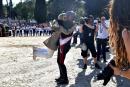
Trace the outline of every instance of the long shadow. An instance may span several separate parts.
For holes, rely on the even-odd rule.
[[[78,74],[76,78],[75,79],[75,84],[73,84],[69,87],[91,87],[91,82],[92,78],[100,72],[100,70],[96,69],[95,69],[92,71],[89,72],[92,72],[87,75],[86,74],[87,69],[85,70],[83,70],[79,73]],[[77,65],[78,65],[79,68],[83,68],[83,59],[78,59],[78,61],[79,61]],[[94,69],[91,67],[92,66],[92,63],[91,63],[93,59],[94,58],[90,58],[89,56],[87,65],[90,66],[90,68],[92,69],[90,70]],[[100,63],[100,65],[101,67],[105,67],[106,64],[104,63]],[[110,59],[110,56],[108,52],[107,55],[107,59]]]
[[[84,66],[83,61],[83,57],[82,59],[78,59],[79,63],[77,64],[79,68],[83,68],[83,64]],[[89,66],[93,65],[91,63],[93,59],[94,58],[88,58],[87,61],[88,62],[87,65]]]
[[[100,71],[98,70],[96,70],[96,69],[92,71],[89,75],[85,75],[86,70],[83,70],[79,73],[78,74],[75,80],[75,84],[73,84],[69,87],[91,87],[91,81],[94,76]]]
[[[91,87],[87,85],[89,85],[86,78],[85,79],[85,74],[86,70],[83,70],[79,73],[78,73],[77,77],[75,79],[75,84],[73,84],[69,87]]]
[[[87,69],[85,70],[83,70],[79,73],[78,74],[76,78],[75,79],[75,84],[73,84],[69,87],[91,87],[91,79],[98,73],[99,73],[100,70],[94,69],[90,74],[86,75],[86,73]],[[77,65],[80,67],[78,68],[82,68],[83,66],[83,59],[78,59],[78,61],[79,61]],[[89,58],[88,61],[88,66],[92,64],[91,63],[93,59],[94,58]]]

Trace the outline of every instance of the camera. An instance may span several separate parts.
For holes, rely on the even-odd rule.
[[[98,22],[99,23],[101,23],[100,19]]]

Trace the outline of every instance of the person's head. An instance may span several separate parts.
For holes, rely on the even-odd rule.
[[[105,16],[102,16],[101,19],[101,23],[104,23],[106,19]]]
[[[75,17],[76,17],[76,13],[72,11],[67,11],[66,14],[66,19],[70,21],[74,21]]]
[[[94,21],[94,19],[93,15],[89,15],[88,18],[88,23],[93,25]]]
[[[110,7],[110,11],[109,9],[110,13],[110,44],[112,48],[113,46],[115,53],[115,55],[116,65],[121,68],[125,66],[125,67],[129,66],[128,59],[127,60],[127,55],[124,43],[122,36],[122,32],[124,28],[130,29],[130,0],[111,0]]]
[[[84,20],[86,24],[90,24],[91,23],[91,19],[86,17],[85,16]]]
[[[58,20],[64,20],[62,21],[66,20],[66,13],[61,13],[60,15],[59,13]]]
[[[86,24],[85,23],[84,17],[81,17],[80,20],[80,24],[82,25]]]
[[[84,18],[85,22],[86,23],[92,25],[93,25],[94,21],[93,22],[94,18],[92,15],[87,16],[89,17]]]

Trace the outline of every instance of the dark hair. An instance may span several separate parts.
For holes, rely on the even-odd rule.
[[[88,18],[93,19],[94,21],[94,19],[93,15],[89,15]]]
[[[110,5],[110,11],[109,9],[110,13],[110,44],[112,48],[113,48],[115,53],[115,57],[116,65],[120,68],[127,67],[129,66],[129,62],[128,62],[126,49],[124,43],[122,36],[122,30],[125,28],[130,29],[130,0],[111,0]]]
[[[85,23],[85,21],[83,17],[81,18],[80,19],[80,24],[84,25]]]

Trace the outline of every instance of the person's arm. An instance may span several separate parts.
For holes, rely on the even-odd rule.
[[[120,70],[118,67],[113,67],[111,64],[110,66],[114,71],[114,75],[116,75],[130,79],[130,69],[129,69],[125,71]]]
[[[120,76],[130,79],[130,69],[126,70],[128,71],[120,71]]]
[[[83,25],[81,25],[79,31],[81,34],[83,31]]]
[[[107,29],[108,29],[108,27],[106,23],[101,24]]]
[[[96,30],[94,31],[98,32],[98,22],[96,25]]]
[[[95,26],[90,25],[86,23],[85,25],[90,28],[93,29],[95,29]]]
[[[129,63],[130,63],[130,32],[126,29],[125,28],[122,32],[122,35],[124,42],[126,50]]]
[[[61,30],[59,29],[60,27],[57,21],[55,21],[52,25],[52,30],[55,31],[55,32]]]

